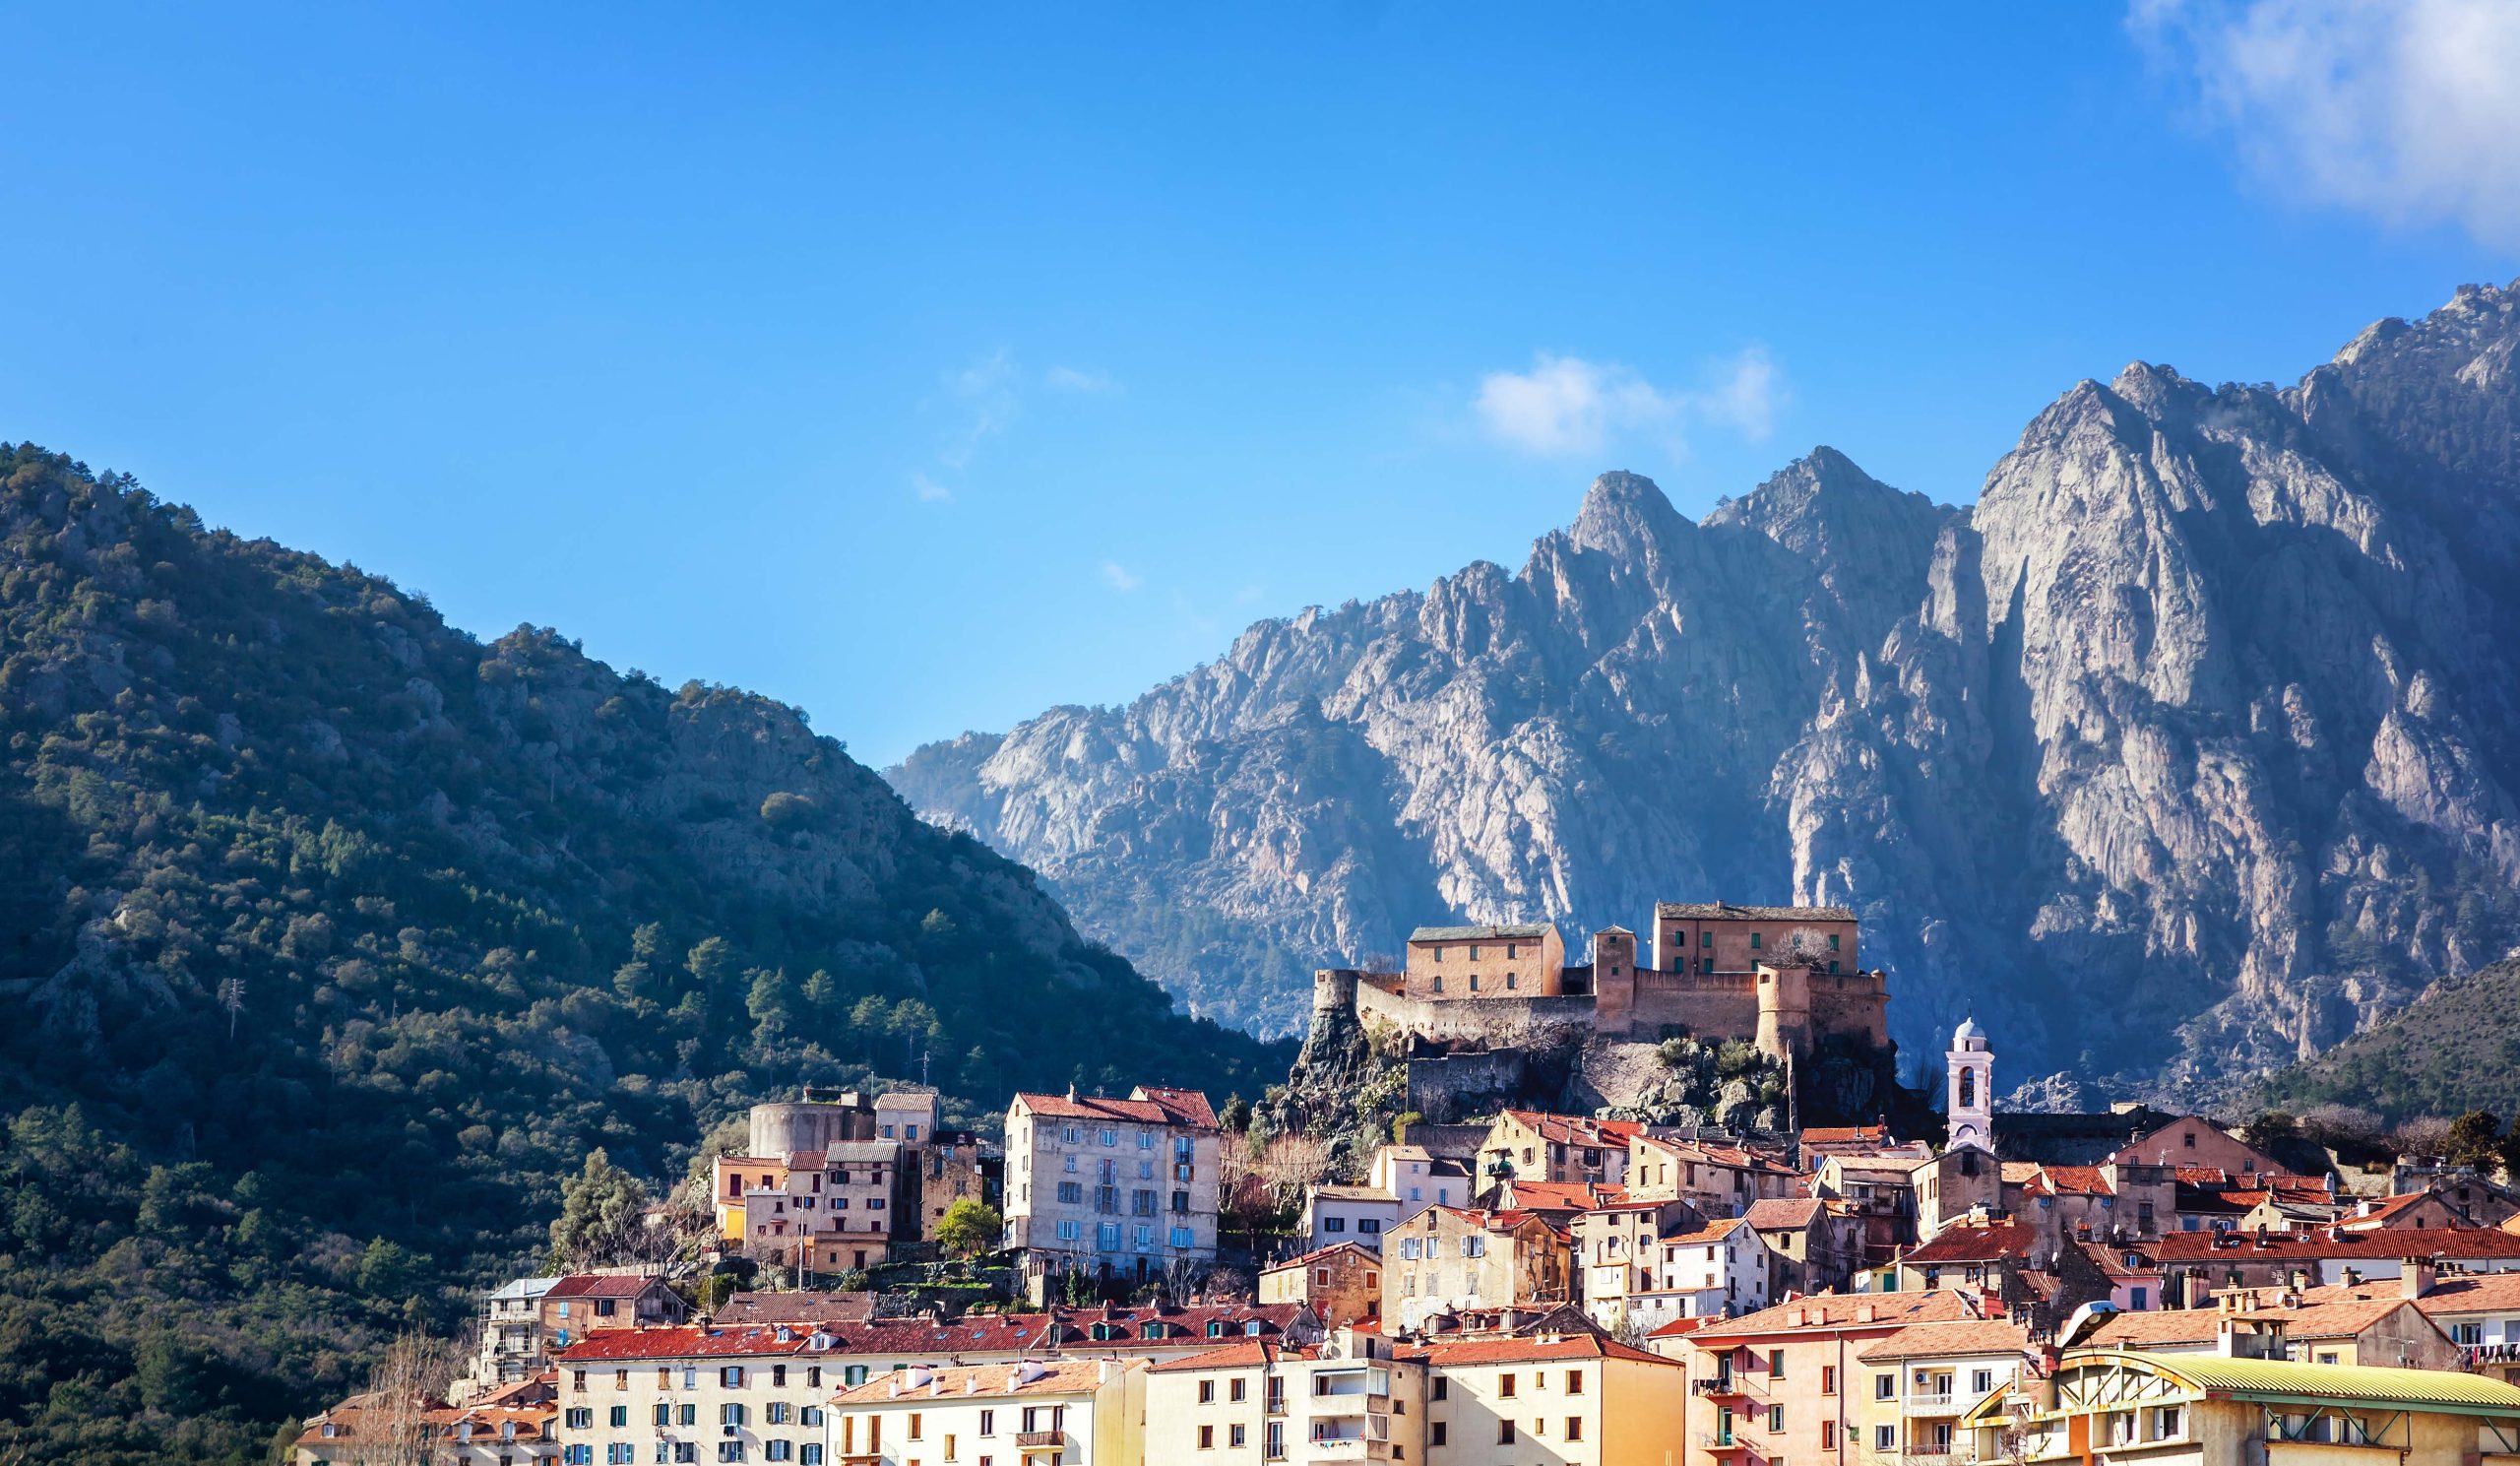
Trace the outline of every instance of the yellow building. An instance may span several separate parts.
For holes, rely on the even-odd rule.
[[[2012,1384],[2034,1360],[2026,1326],[2002,1320],[1970,1318],[1915,1324],[1858,1349],[1854,1392],[1859,1408],[1854,1434],[1840,1459],[1844,1466],[1920,1466],[1947,1461],[1955,1452],[1958,1422],[1987,1396]]]
[[[2212,1356],[2171,1356],[2102,1350],[2067,1354],[2050,1380],[2026,1380],[1992,1394],[1962,1419],[1976,1460],[1986,1462],[2110,1461],[2127,1466],[2488,1466],[2520,1460],[2520,1388],[2466,1373]]]
[[[1205,1466],[1261,1466],[1277,1462],[1423,1461],[1426,1369],[1422,1361],[1394,1359],[1391,1341],[1371,1333],[1340,1328],[1315,1347],[1289,1347],[1254,1339],[1148,1367],[1145,1391],[1145,1461]]]
[[[1687,1386],[1685,1369],[1677,1363],[1590,1334],[1436,1342],[1401,1354],[1423,1362],[1427,1371],[1424,1423],[1426,1466],[1527,1466],[1536,1461],[1554,1466],[1664,1466],[1680,1458]]]
[[[1145,1366],[1133,1361],[1033,1361],[964,1368],[916,1367],[884,1374],[835,1396],[830,1403],[828,1460],[834,1466],[1142,1466],[1151,1459],[1143,1442]],[[720,1460],[752,1458],[720,1454]]]

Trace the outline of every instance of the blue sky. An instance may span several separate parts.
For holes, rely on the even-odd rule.
[[[1118,701],[1216,653],[1250,619],[1423,584],[1480,556],[1515,565],[1604,468],[1647,472],[1691,513],[1825,441],[1897,485],[1965,501],[2031,414],[2073,382],[2144,357],[2209,380],[2293,379],[2376,316],[2426,311],[2463,282],[2520,275],[2520,174],[2510,160],[2520,31],[2461,0],[2425,0],[2376,39],[2356,0],[2262,0],[2211,9],[2154,0],[2137,16],[2096,5],[1829,9],[1772,19],[1734,8],[1595,7],[1574,22],[1528,7],[69,7],[0,16],[11,77],[0,158],[14,207],[0,241],[0,431],[129,472],[218,523],[384,572],[484,636],[526,621],[559,626],[614,666],[742,684],[796,703],[870,762],[1062,702]]]

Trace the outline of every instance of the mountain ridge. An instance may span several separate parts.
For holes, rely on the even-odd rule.
[[[1482,561],[1417,591],[1254,623],[1214,660],[1114,709],[1058,709],[1008,731],[920,748],[886,774],[924,815],[976,831],[1038,867],[1087,928],[1135,956],[1202,1010],[1275,1032],[1301,1022],[1300,984],[1255,982],[1237,950],[1261,951],[1282,975],[1389,948],[1411,924],[1447,917],[1633,924],[1657,894],[1854,900],[1902,991],[1900,1033],[1914,1050],[1972,1004],[2008,1026],[2017,1063],[2189,1094],[2304,1054],[2405,1003],[2433,973],[2481,964],[2514,934],[2509,879],[2520,867],[2509,647],[2520,634],[2520,537],[2514,290],[2468,286],[2424,321],[2369,328],[2292,386],[2204,385],[2152,362],[2074,384],[2033,418],[1966,509],[1883,484],[1826,446],[1692,522],[1641,476],[1606,473],[1515,572]],[[1336,814],[1372,838],[1309,860]],[[1343,778],[1296,756],[1335,741],[1351,745]],[[2072,996],[2099,989],[2117,1011],[2097,1021]],[[1320,710],[1320,734],[1283,720],[1298,704]]]

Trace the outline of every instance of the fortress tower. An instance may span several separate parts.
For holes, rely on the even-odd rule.
[[[1755,1043],[1761,1052],[1774,1059],[1807,1055],[1811,1042],[1811,970],[1805,966],[1777,967],[1762,963],[1757,968],[1757,1011]]]

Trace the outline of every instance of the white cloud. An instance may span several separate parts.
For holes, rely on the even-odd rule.
[[[953,499],[952,490],[923,473],[913,473],[912,479],[916,498],[922,502],[944,502]]]
[[[963,413],[961,422],[939,456],[945,467],[957,471],[967,468],[984,440],[1005,430],[1018,412],[1017,370],[1010,351],[1002,348],[957,371],[946,374],[944,387]]]
[[[2508,0],[2134,0],[2128,24],[2161,64],[2182,77],[2213,123],[2229,131],[2249,168],[2274,188],[2402,224],[2454,221],[2490,247],[2520,246],[2520,5]]]
[[[1119,383],[1106,372],[1087,370],[1058,364],[1050,368],[1044,375],[1044,384],[1054,390],[1092,395],[1109,394],[1119,390]]]
[[[1105,559],[1101,566],[1101,573],[1105,582],[1113,589],[1123,594],[1135,592],[1144,584],[1142,578],[1114,561]]]
[[[1541,352],[1529,372],[1492,372],[1483,377],[1473,407],[1493,436],[1531,453],[1554,456],[1587,456],[1600,454],[1617,437],[1642,434],[1675,453],[1685,450],[1684,429],[1693,423],[1715,423],[1756,439],[1767,436],[1783,391],[1777,370],[1765,351],[1754,347],[1716,366],[1703,389],[1661,388],[1627,366]]]

